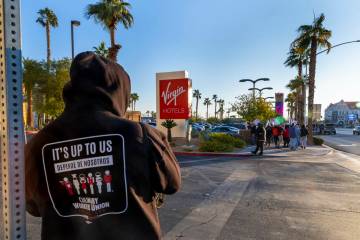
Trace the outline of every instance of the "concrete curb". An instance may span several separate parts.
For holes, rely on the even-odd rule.
[[[256,156],[250,153],[224,153],[206,152],[175,152],[173,153],[177,156],[205,156],[222,157],[245,157]]]

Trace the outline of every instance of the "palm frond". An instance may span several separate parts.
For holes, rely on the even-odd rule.
[[[290,80],[290,82],[285,86],[289,89],[292,90],[292,91],[297,89],[301,87],[302,86],[304,82],[303,79],[302,79],[298,77],[297,78]]]
[[[58,19],[56,15],[52,10],[48,8],[43,8],[45,9],[40,9],[38,12],[39,17],[37,18],[36,22],[43,26],[44,27],[48,24],[53,27],[58,27]]]
[[[314,24],[313,25],[317,28],[322,28],[323,23],[325,19],[325,15],[322,13],[319,17],[314,20]]]
[[[107,29],[114,28],[116,29],[118,23],[122,23],[125,29],[131,27],[134,21],[133,17],[129,10],[131,7],[130,3],[125,2],[121,1],[110,0],[108,1],[104,1],[93,4],[89,4],[86,9],[85,16],[87,19],[93,18],[96,23],[100,23],[103,27]]]
[[[296,30],[300,33],[309,32],[313,29],[313,26],[311,25],[302,25]]]

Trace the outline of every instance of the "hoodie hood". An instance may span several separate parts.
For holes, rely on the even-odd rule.
[[[65,104],[65,111],[72,109],[87,109],[87,107],[93,107],[110,111],[119,116],[120,117],[124,116],[129,102],[131,89],[130,78],[124,69],[118,64],[106,58],[99,56],[92,52],[84,52],[77,55],[73,61],[70,70],[70,76],[71,80],[64,86],[63,93],[63,97]]]

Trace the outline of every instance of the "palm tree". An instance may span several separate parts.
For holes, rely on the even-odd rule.
[[[151,111],[151,113],[150,113],[152,118],[156,118],[156,112],[155,111]]]
[[[39,15],[36,21],[38,23],[43,27],[45,27],[46,31],[47,47],[47,62],[49,68],[50,66],[51,57],[50,40],[50,29],[51,27],[55,28],[58,27],[58,19],[54,12],[51,9],[47,8],[43,8],[45,9],[41,9],[38,11],[38,15]]]
[[[231,108],[228,108],[226,112],[227,114],[227,118],[230,118]]]
[[[212,98],[214,100],[215,106],[215,119],[217,116],[217,99],[218,97],[215,93]]]
[[[310,48],[310,53],[309,76],[309,84],[308,107],[308,121],[309,139],[312,143],[313,131],[313,126],[312,128],[313,120],[313,110],[315,90],[316,59],[317,53],[318,48],[327,48],[329,53],[331,48],[331,44],[328,40],[332,37],[332,32],[324,27],[323,24],[325,17],[322,13],[318,18],[314,18],[312,25],[303,25],[298,28],[299,36],[294,42],[294,45],[297,45],[305,49]]]
[[[224,107],[224,100],[223,99],[219,99],[217,102],[219,103],[219,108],[218,112],[220,113],[220,119],[222,120],[223,119]]]
[[[300,79],[299,76],[296,76],[296,78],[289,81],[289,82],[286,86],[289,90],[293,91],[297,94],[295,94],[296,98],[294,104],[294,111],[295,115],[294,118],[298,121],[300,122],[301,117],[303,110],[302,112],[303,107],[301,103],[300,97],[300,90],[302,87],[304,83],[301,77]]]
[[[196,98],[196,106],[195,117],[197,121],[198,118],[198,103],[200,98],[201,100],[201,94],[199,90],[194,90],[193,93],[193,97]]]
[[[206,115],[207,120],[208,118],[208,111],[209,107],[211,104],[211,100],[209,98],[205,98],[204,101],[204,103],[203,103],[206,107],[207,108]]]
[[[294,92],[290,92],[287,96],[287,99],[286,97],[285,102],[289,103],[287,105],[287,106],[289,110],[289,116],[292,120],[293,118],[293,117],[295,109],[295,105],[297,96],[295,95],[298,93]]]
[[[118,52],[121,47],[121,45],[115,43],[115,31],[119,23],[123,25],[126,30],[131,27],[133,23],[133,17],[129,10],[131,7],[130,3],[125,2],[122,0],[99,0],[101,1],[94,4],[88,4],[86,11],[86,17],[89,18],[93,17],[96,23],[100,23],[104,28],[110,32],[111,47],[109,49],[109,58],[116,62]]]
[[[108,48],[107,48],[105,43],[103,40],[98,47],[93,47],[94,51],[96,54],[106,58],[108,58],[109,52]]]
[[[176,126],[178,125],[173,121],[175,120],[166,119],[168,120],[166,120],[160,124],[164,127],[167,128],[167,137],[169,142],[172,142],[172,138],[171,129]]]
[[[33,127],[33,119],[32,115],[33,109],[32,111],[33,103],[33,91],[36,85],[42,81],[46,78],[46,72],[45,74],[44,64],[41,62],[27,58],[23,59],[23,82],[25,90],[27,105],[26,122],[29,127]]]
[[[139,100],[139,95],[136,93],[131,93],[130,98],[131,99],[132,111],[135,111],[136,102]]]
[[[307,64],[307,59],[306,57],[308,53],[308,49],[303,48],[292,44],[291,48],[288,54],[288,57],[284,63],[286,67],[297,67],[298,73],[298,74],[297,78],[301,80],[302,82],[297,88],[292,90],[296,90],[297,94],[296,105],[296,119],[302,124],[305,122],[304,107],[305,102],[304,99],[306,88],[305,82],[304,81],[302,72],[303,68],[304,67],[302,66]]]

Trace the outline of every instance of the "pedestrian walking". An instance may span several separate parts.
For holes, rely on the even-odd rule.
[[[297,136],[295,126],[296,125],[292,124],[289,129],[289,135],[290,139],[289,146],[291,150],[297,150],[298,145],[297,142]]]
[[[278,146],[280,149],[284,141],[283,139],[283,135],[284,129],[280,126],[278,126],[279,132],[279,138],[278,136],[279,140]]]
[[[295,128],[297,143],[297,147],[299,147],[301,145],[301,141],[300,140],[301,136],[300,125],[298,124],[296,124]]]
[[[301,128],[300,132],[301,142],[301,148],[306,149],[307,145],[307,141],[308,131],[305,125],[302,125]]]
[[[289,126],[287,125],[285,125],[285,128],[283,133],[283,137],[284,145],[282,146],[286,147],[289,147],[290,138],[289,135]]]
[[[263,148],[266,137],[266,131],[262,124],[260,122],[256,130],[256,135],[255,133],[256,139],[256,149],[252,153],[256,155],[259,150],[260,150],[259,154],[260,156],[263,155]]]
[[[273,126],[272,129],[272,135],[274,140],[275,148],[278,148],[279,146],[279,133],[280,135],[279,128],[277,126]]]
[[[26,204],[27,212],[34,216],[42,218],[42,233],[41,239],[74,240],[87,239],[85,240],[145,239],[158,240],[163,238],[155,201],[157,193],[174,194],[181,186],[180,167],[164,134],[148,125],[126,120],[124,116],[130,99],[130,78],[123,68],[113,61],[90,52],[80,53],[73,61],[70,70],[70,80],[63,89],[65,108],[64,112],[32,138],[25,148],[25,162]]]
[[[271,125],[268,125],[266,128],[266,147],[270,147],[272,138],[272,129]]]

